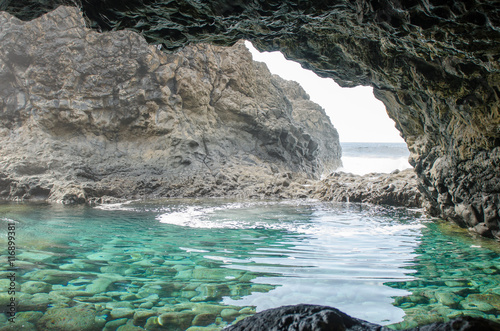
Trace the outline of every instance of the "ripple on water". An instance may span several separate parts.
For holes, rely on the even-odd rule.
[[[19,286],[18,322],[32,323],[40,329],[47,328],[45,321],[63,316],[96,326],[112,329],[129,322],[149,329],[185,329],[191,326],[209,326],[219,328],[258,311],[287,304],[306,303],[334,306],[356,317],[383,324],[399,323],[394,327],[406,327],[464,314],[498,319],[500,290],[499,252],[491,249],[485,242],[457,232],[456,228],[424,220],[419,210],[389,209],[352,204],[334,204],[309,201],[269,202],[227,202],[176,200],[145,202],[133,201],[96,208],[19,204],[0,204],[1,220],[16,220],[16,242],[18,249],[16,281]],[[0,304],[9,303],[7,278],[0,281]],[[1,275],[9,272],[2,264]],[[9,323],[0,319],[0,326]],[[6,246],[6,236],[0,238]]]

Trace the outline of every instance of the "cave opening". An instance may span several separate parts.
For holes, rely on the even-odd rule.
[[[320,77],[313,72],[303,68],[298,63],[286,59],[281,52],[260,52],[252,46],[251,42],[246,40],[245,44],[252,54],[254,60],[265,63],[271,72],[285,79],[297,81],[310,96],[311,100],[322,106],[339,133],[340,142],[380,142],[405,143],[395,126],[394,121],[388,117],[384,104],[373,96],[373,88],[368,86],[359,86],[351,88],[341,88],[333,79]]]
[[[344,165],[337,170],[362,175],[372,172],[388,173],[397,170],[412,168],[408,162],[409,152],[405,142],[396,128],[394,122],[387,114],[385,106],[381,101],[375,98],[372,86],[359,86],[351,88],[344,88],[338,85],[333,79],[320,77],[310,70],[302,68],[300,64],[286,59],[281,52],[260,52],[247,40],[245,44],[250,51],[254,60],[265,63],[272,74],[276,74],[284,79],[298,82],[313,101],[322,107],[338,132],[343,152],[342,160]]]

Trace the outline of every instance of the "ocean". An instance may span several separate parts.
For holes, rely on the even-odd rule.
[[[395,170],[403,170],[412,167],[408,162],[409,152],[405,143],[383,143],[365,142],[361,143],[357,142],[347,142],[341,143],[342,151],[342,157],[343,167],[336,171],[347,172],[360,175],[364,175],[372,172],[385,173],[389,173]]]

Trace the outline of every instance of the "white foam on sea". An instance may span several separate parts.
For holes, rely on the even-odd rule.
[[[129,201],[122,202],[118,203],[115,203],[103,204],[95,206],[96,210],[97,209],[112,211],[116,211],[120,210],[127,211],[131,211],[135,210],[135,208],[127,206],[128,205],[138,200],[131,200]]]
[[[203,214],[203,212],[196,209],[196,207],[188,207],[186,210],[178,212],[169,212],[161,215],[157,217],[161,223],[165,223],[175,225],[189,227],[194,227],[192,228],[200,227],[200,218]]]
[[[269,229],[295,231],[299,231],[293,224],[276,221],[270,221],[262,220],[258,214],[248,212],[248,207],[261,207],[276,204],[272,202],[257,202],[255,203],[231,203],[216,207],[198,207],[190,206],[181,211],[172,211],[156,216],[160,223],[168,224],[193,228],[218,229]]]
[[[175,225],[193,228],[242,228],[236,221],[228,221],[224,222],[211,220],[209,216],[215,212],[229,208],[237,208],[242,204],[231,204],[230,206],[226,205],[219,207],[200,207],[190,206],[181,211],[172,211],[156,216],[160,223]]]
[[[210,251],[206,250],[197,249],[193,248],[179,247],[179,249],[183,250],[188,253],[192,253],[190,252],[197,253],[207,253]]]
[[[406,157],[392,158],[364,157],[348,157],[342,157],[343,166],[335,171],[350,173],[358,175],[365,175],[369,173],[390,173],[396,170],[403,170],[411,168]]]

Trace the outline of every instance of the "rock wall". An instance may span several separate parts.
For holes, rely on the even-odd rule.
[[[264,64],[252,61],[251,55],[242,42],[230,47],[224,47],[200,44],[190,46],[175,54],[166,54],[151,46],[137,33],[129,31],[99,33],[86,28],[83,17],[75,7],[61,7],[31,22],[24,22],[3,11],[0,15],[0,197],[11,199],[44,199],[67,202],[101,201],[109,197],[210,196],[265,194],[275,190],[275,182],[284,176],[314,178],[340,165],[340,147],[337,133],[322,108],[310,101],[308,96],[299,85],[272,75]]]
[[[496,1],[389,0],[327,1],[304,2],[295,0],[279,1],[258,0],[249,2],[220,0],[203,2],[189,0],[173,1],[111,1],[89,0],[81,1],[57,0],[50,3],[40,0],[23,0],[4,4],[3,8],[23,19],[29,20],[64,3],[79,3],[91,26],[96,30],[131,29],[142,33],[151,44],[162,44],[165,50],[174,50],[196,42],[230,45],[242,38],[250,39],[259,50],[278,50],[324,77],[331,77],[343,86],[372,85],[376,96],[383,101],[406,141],[411,153],[411,163],[415,167],[432,213],[471,228],[486,236],[499,236],[500,209],[500,100],[500,7]]]

